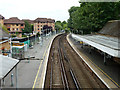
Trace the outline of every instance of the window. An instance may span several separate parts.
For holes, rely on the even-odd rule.
[[[18,26],[18,24],[15,25]]]
[[[12,32],[12,34],[15,34],[15,32]]]
[[[9,31],[10,31],[10,28],[6,29]]]
[[[20,25],[23,26],[23,24]]]
[[[17,27],[17,32],[19,30]]]
[[[39,28],[39,25],[38,26]]]
[[[14,28],[13,29],[14,31]]]
[[[39,31],[39,28],[38,29]]]
[[[42,28],[42,25],[41,26]]]

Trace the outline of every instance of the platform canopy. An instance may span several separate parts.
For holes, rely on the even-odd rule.
[[[19,60],[11,58],[6,56],[0,55],[0,79],[2,79],[9,74],[9,73],[19,62]]]
[[[72,37],[79,41],[82,41],[87,44],[100,50],[114,57],[119,57],[120,59],[120,39],[116,37],[111,37],[100,35],[80,35],[72,34]]]

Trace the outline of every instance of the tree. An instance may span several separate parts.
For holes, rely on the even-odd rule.
[[[0,26],[5,32],[9,34],[9,33],[6,27],[5,26],[0,24]]]
[[[60,31],[61,30],[68,30],[68,23],[66,21],[60,22],[62,21],[56,21],[55,24],[55,29]]]
[[[55,24],[55,28],[58,32],[58,30],[62,30],[62,26],[61,21],[56,21]]]
[[[78,10],[79,7],[76,7],[74,6],[72,7],[68,10],[70,18],[68,20],[68,28],[73,29],[73,22],[74,24],[73,19],[73,13],[77,10]]]
[[[65,21],[64,21],[60,24],[62,24],[62,29],[64,30],[68,28],[67,26],[67,22]]]
[[[71,30],[72,29],[84,32],[84,34],[87,34],[93,32],[97,32],[102,29],[102,28],[105,24],[107,22],[110,20],[113,20],[120,19],[119,14],[120,16],[120,2],[93,2],[95,3],[91,2],[81,2],[80,5],[80,7],[72,7],[68,10],[70,17],[68,20],[68,26]]]
[[[32,25],[29,24],[28,21],[24,21],[25,23],[25,27],[23,31],[23,33],[32,33],[32,27],[33,29]]]

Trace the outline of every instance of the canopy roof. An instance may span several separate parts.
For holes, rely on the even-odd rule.
[[[120,39],[120,20],[110,20],[112,21],[108,21],[104,27],[103,26],[102,30],[99,31],[99,34],[110,35],[110,36],[119,37]]]
[[[9,73],[19,62],[19,60],[11,58],[6,56],[0,55],[0,79],[4,78],[4,77],[8,75],[6,74],[10,74]]]
[[[99,35],[78,35],[72,34],[72,37],[78,40],[78,41],[82,41],[88,44],[88,45],[92,45],[91,46],[96,48],[114,57],[119,57],[120,59],[120,42],[119,38],[115,37],[110,37]]]

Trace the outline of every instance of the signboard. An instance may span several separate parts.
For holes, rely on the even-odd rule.
[[[4,53],[11,53],[10,50],[1,50],[3,54]]]
[[[12,46],[24,46],[24,43],[13,43]]]

